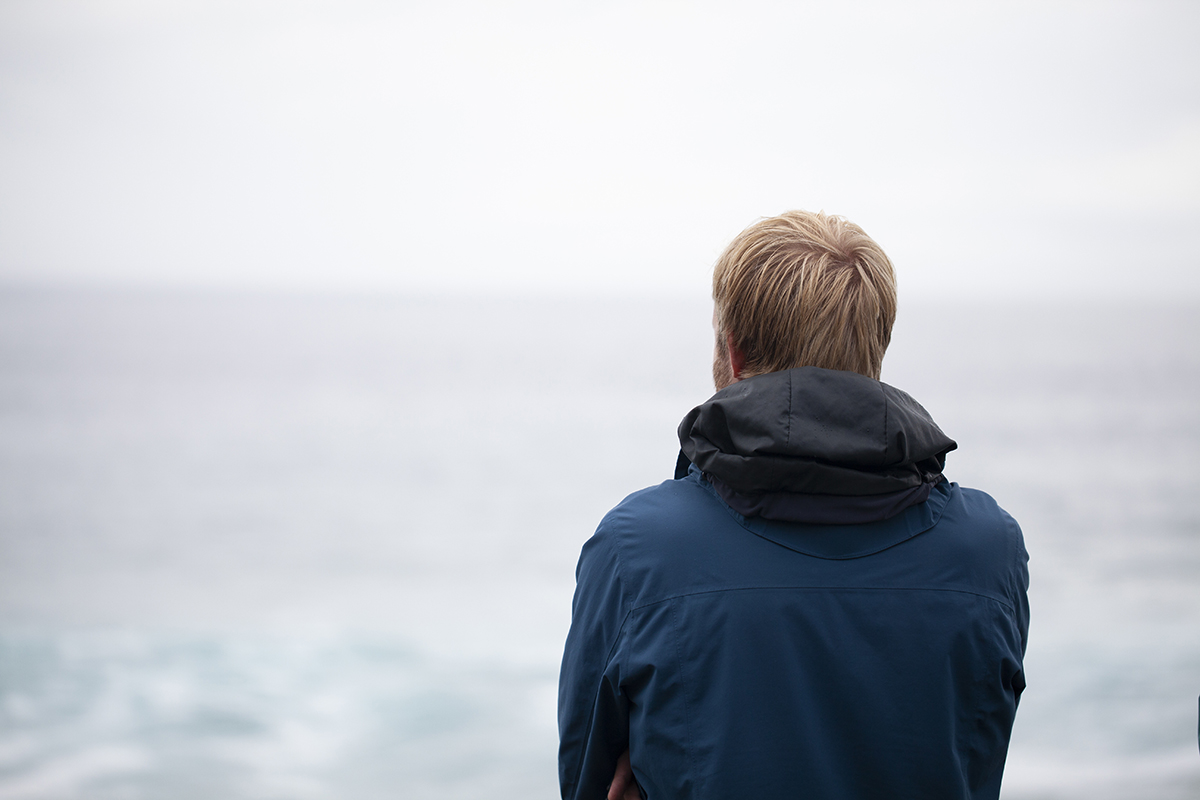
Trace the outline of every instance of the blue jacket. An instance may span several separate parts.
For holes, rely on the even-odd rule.
[[[860,375],[805,368],[743,381],[718,394],[684,420],[679,435],[692,466],[678,478],[633,494],[609,513],[583,548],[559,687],[560,779],[563,798],[602,798],[620,755],[628,747],[636,779],[651,798],[997,798],[1013,719],[1024,682],[1022,663],[1028,623],[1026,555],[1019,527],[987,494],[948,483],[939,471],[953,445],[910,397]],[[761,459],[804,461],[782,470],[760,470],[751,479],[713,458],[712,453],[738,453],[737,465]],[[854,495],[795,491],[825,481],[825,490],[843,485],[822,472],[826,468],[868,473]],[[852,454],[837,462],[821,450],[826,444]]]

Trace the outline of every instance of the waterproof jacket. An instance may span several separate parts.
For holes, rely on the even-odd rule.
[[[1024,682],[1022,664],[1028,623],[1026,554],[1018,525],[988,495],[947,482],[941,475],[946,453],[956,447],[912,398],[897,389],[853,373],[801,367],[734,383],[688,415],[680,426],[681,466],[676,479],[631,495],[608,514],[582,551],[559,688],[560,781],[563,798],[601,798],[626,747],[643,794],[650,798],[997,798],[1013,719]]]

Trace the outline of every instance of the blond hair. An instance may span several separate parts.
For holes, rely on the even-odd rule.
[[[802,211],[791,211],[755,223],[738,235],[720,256],[714,268],[713,289],[718,337],[723,342],[729,333],[744,356],[741,378],[803,366],[852,371],[878,380],[896,312],[896,285],[892,264],[881,248],[856,225],[841,217]]]

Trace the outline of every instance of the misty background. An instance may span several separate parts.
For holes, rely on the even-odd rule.
[[[960,445],[946,466],[950,479],[989,491],[1023,526],[1031,556],[1029,684],[1015,727],[1005,798],[1188,798],[1200,791],[1195,702],[1200,690],[1200,429],[1196,414],[1200,366],[1200,6],[1190,3],[608,3],[40,3],[0,2],[0,798],[310,798],[555,796],[555,688],[579,549],[605,511],[630,492],[672,475],[678,420],[711,393],[708,279],[719,249],[754,219],[795,207],[841,214],[862,225],[893,258],[900,282],[900,315],[882,377],[916,396]]]
[[[1158,296],[1200,292],[1194,224],[1200,200],[1200,74],[1194,42],[1200,15],[1195,3],[590,3],[154,2],[36,3],[9,0],[0,7],[0,186],[0,264],[8,280],[328,289],[479,289],[700,293],[719,248],[754,219],[791,208],[822,209],[854,219],[883,244],[901,270],[905,296]]]

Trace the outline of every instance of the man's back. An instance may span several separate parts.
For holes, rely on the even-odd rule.
[[[633,494],[608,514],[580,557],[577,592],[560,685],[560,773],[565,797],[601,797],[618,755],[628,746],[637,780],[650,798],[897,797],[996,798],[1013,718],[1024,680],[1020,669],[1028,621],[1026,556],[1017,524],[985,494],[937,480],[924,499],[883,520],[853,524],[819,524],[744,516],[733,510],[713,481],[694,466],[685,477]],[[840,381],[850,373],[820,373]]]
[[[951,485],[943,476],[947,454],[958,447],[911,396],[878,381],[897,308],[895,273],[885,253],[862,229],[842,217],[794,210],[750,225],[724,249],[713,269],[714,396],[684,417],[679,429],[681,455],[674,480],[632,495],[610,512],[583,550],[559,688],[560,782],[564,798],[602,798],[611,780],[613,796],[630,797],[636,781],[650,798],[973,798],[997,798],[1016,705],[1024,685],[1022,662],[1028,624],[1026,555],[1019,528],[987,495]]]

